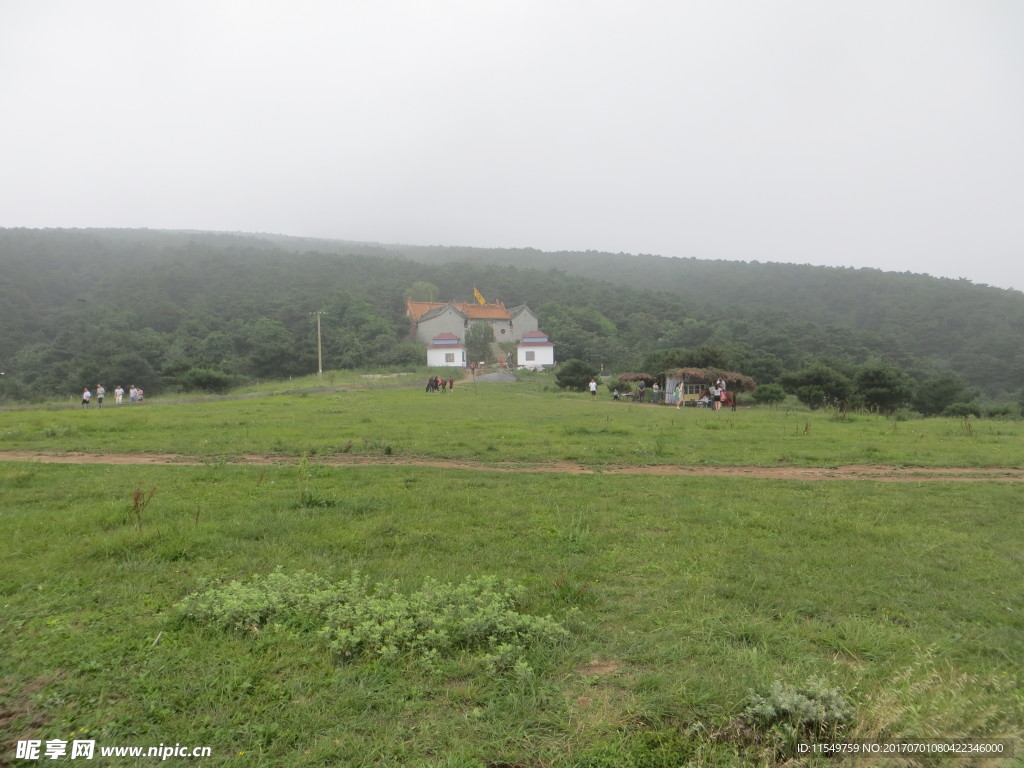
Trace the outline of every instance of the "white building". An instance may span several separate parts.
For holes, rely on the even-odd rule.
[[[466,367],[466,350],[459,337],[447,332],[439,334],[433,338],[432,342],[427,348],[427,365],[439,367]]]
[[[546,334],[535,330],[523,334],[522,340],[517,346],[517,366],[534,369],[554,366],[554,344],[550,342]]]

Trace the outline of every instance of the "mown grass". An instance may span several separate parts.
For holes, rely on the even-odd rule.
[[[590,400],[588,396],[545,391],[543,384],[458,383],[452,394],[425,394],[420,386],[351,388],[316,394],[304,390],[249,399],[193,403],[154,402],[121,408],[14,411],[0,414],[0,450],[173,453],[214,459],[248,453],[266,455],[380,455],[520,464],[571,461],[590,466],[674,464],[832,466],[848,464],[875,464],[926,467],[1024,467],[1024,421],[932,419],[899,421],[872,414],[852,414],[841,420],[832,412],[756,408],[716,412]]]
[[[1019,738],[1024,717],[1019,665],[1024,655],[1024,606],[1019,583],[1024,551],[1018,483],[788,481],[607,475],[539,475],[397,466],[328,467],[312,455],[292,466],[96,466],[0,463],[0,534],[9,552],[0,562],[3,762],[18,738],[93,738],[106,745],[194,744],[214,747],[210,765],[615,766],[772,765],[791,759],[774,734],[756,731],[741,717],[752,692],[819,679],[843,692],[855,714],[845,738]],[[935,465],[1008,466],[1015,424],[975,425],[973,437],[956,434],[954,422],[831,421],[826,415],[743,412],[714,415],[598,403],[514,386],[460,398],[401,391],[362,391],[183,406],[148,406],[112,413],[0,413],[1,433],[65,418],[79,430],[110,422],[128,427],[62,450],[113,450],[129,438],[137,451],[180,451],[171,446],[204,440],[212,447],[194,452],[216,458],[241,433],[239,407],[249,407],[254,446],[280,437],[283,451],[317,448],[332,430],[389,444],[402,454],[516,461],[560,460],[604,439],[626,444],[678,418],[691,443],[662,442],[660,463],[695,450],[712,463],[768,463],[788,439],[820,452],[854,456],[863,451],[851,431],[875,431],[870,442],[906,465],[921,464],[911,447],[931,443]],[[376,661],[335,659],[317,633],[270,625],[235,633],[183,620],[174,606],[210,579],[246,579],[279,568],[343,581],[356,570],[410,593],[428,578],[454,582],[490,574],[525,586],[522,612],[551,616],[571,630],[567,640],[530,652],[531,674],[501,676],[450,659],[428,669],[412,658]],[[735,424],[715,431],[699,426],[722,415]],[[969,454],[958,463],[937,458],[954,454],[947,441]],[[359,432],[362,413],[383,432]],[[4,437],[3,448],[41,446]],[[767,447],[750,436],[782,433]],[[517,436],[515,452],[495,435]],[[152,497],[137,513],[137,491]],[[472,445],[486,438],[497,450]]]

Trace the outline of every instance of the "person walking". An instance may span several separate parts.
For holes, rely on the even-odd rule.
[[[105,388],[100,384],[96,384],[96,394],[97,404],[99,408],[102,408],[103,403],[105,395]]]
[[[118,385],[114,390],[115,398],[115,404],[121,404],[123,399],[124,394],[124,390],[122,385]]]
[[[131,384],[129,391],[129,398],[131,403],[136,402],[138,395],[138,391],[135,385]]]
[[[90,405],[90,401],[92,394],[87,387],[83,388],[81,405],[83,407],[87,407]]]
[[[589,383],[588,387],[592,398],[596,398],[597,394],[598,386],[596,380],[592,378]]]

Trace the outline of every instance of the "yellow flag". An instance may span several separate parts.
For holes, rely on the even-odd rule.
[[[486,304],[486,300],[476,287],[474,287],[474,295],[478,303],[482,305]]]

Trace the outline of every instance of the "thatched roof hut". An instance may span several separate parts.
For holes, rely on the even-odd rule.
[[[621,382],[626,382],[635,383],[640,381],[644,381],[646,385],[650,386],[652,384],[659,378],[646,373],[632,373],[625,373],[618,376],[617,380]]]
[[[740,373],[716,368],[707,368],[686,367],[667,370],[663,373],[667,386],[670,379],[674,384],[679,381],[711,384],[720,378],[725,381],[729,390],[737,391],[753,391],[757,386],[757,382],[750,377]]]
[[[740,391],[752,391],[757,387],[757,383],[750,377],[740,373],[714,368],[683,367],[668,370],[663,373],[666,402],[676,402],[676,385],[681,384],[682,400],[687,403],[694,403],[708,387],[720,378],[726,382],[726,389],[733,392]]]

